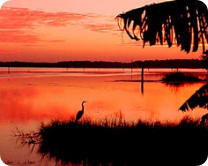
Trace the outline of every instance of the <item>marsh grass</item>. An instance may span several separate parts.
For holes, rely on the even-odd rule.
[[[182,120],[179,124],[174,124],[168,123],[140,121],[136,122],[127,122],[120,117],[115,119],[105,119],[101,121],[94,121],[87,119],[81,120],[79,123],[75,123],[73,119],[64,122],[62,121],[53,121],[48,124],[42,124],[39,131],[40,140],[39,144],[38,152],[43,156],[51,158],[65,165],[69,164],[94,165],[150,165],[154,164],[165,165],[199,165],[205,161],[208,153],[208,131],[206,125],[200,125],[199,120],[193,120],[187,117]]]

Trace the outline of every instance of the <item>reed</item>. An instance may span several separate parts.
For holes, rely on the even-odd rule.
[[[154,164],[165,165],[200,165],[205,161],[208,154],[208,131],[206,125],[200,125],[199,120],[195,120],[185,117],[179,124],[141,121],[134,123],[127,122],[121,118],[113,119],[106,119],[102,121],[83,120],[76,124],[73,119],[64,122],[58,121],[54,121],[48,124],[44,124],[40,127],[38,140],[39,142],[38,152],[43,156],[55,159],[56,161],[66,165],[70,163],[74,164],[89,165],[139,165],[143,164],[148,165]]]

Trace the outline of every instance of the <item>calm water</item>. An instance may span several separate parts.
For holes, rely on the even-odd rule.
[[[152,121],[172,122],[176,123],[185,116],[189,115],[194,118],[199,118],[208,111],[201,108],[196,108],[192,111],[183,113],[177,109],[196,91],[205,84],[204,82],[188,84],[184,84],[180,86],[172,86],[164,84],[160,81],[164,74],[168,72],[175,71],[170,69],[145,69],[144,78],[144,94],[141,93],[141,69],[83,69],[31,68],[11,68],[9,72],[7,68],[0,68],[0,104],[1,108],[0,115],[0,154],[4,161],[13,165],[55,165],[55,161],[43,158],[40,154],[36,153],[37,149],[21,145],[20,141],[13,137],[13,132],[17,128],[27,131],[37,130],[42,122],[46,123],[51,120],[57,119],[62,120],[66,120],[76,115],[76,112],[81,109],[81,102],[86,99],[85,112],[84,117],[94,120],[101,120],[105,118],[114,118],[117,114],[122,113],[124,119],[128,121],[137,121],[138,119]],[[180,71],[186,72],[190,72],[204,79],[206,71],[197,69],[180,69]]]

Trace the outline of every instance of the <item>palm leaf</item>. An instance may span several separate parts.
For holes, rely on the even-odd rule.
[[[199,43],[202,43],[203,48],[203,52],[205,52],[205,46],[208,41],[208,13],[206,5],[200,1],[196,0],[177,0],[175,1],[165,2],[157,4],[148,5],[140,8],[134,9],[125,13],[120,14],[116,17],[118,21],[120,29],[125,30],[131,39],[137,40],[142,39],[144,46],[147,42],[151,45],[156,45],[158,42],[162,45],[165,41],[170,48],[174,42],[177,46],[181,46],[181,50],[188,52],[190,52],[193,43],[192,51],[197,51],[198,49]]]
[[[191,96],[179,109],[182,111],[187,111],[191,109],[193,109],[198,106],[202,108],[208,109],[208,83],[202,87]]]

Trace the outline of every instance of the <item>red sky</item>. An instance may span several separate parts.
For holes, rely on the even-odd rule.
[[[52,62],[59,61],[82,60],[86,60],[123,61],[129,61],[149,59],[170,59],[175,58],[179,59],[190,58],[198,58],[201,54],[201,50],[196,53],[189,53],[181,52],[179,48],[175,47],[171,48],[167,48],[167,46],[162,46],[142,47],[142,42],[133,41],[123,32],[119,31],[116,20],[114,19],[117,14],[148,4],[160,2],[163,0],[140,0],[142,1],[134,0],[63,0],[12,0],[6,2],[2,9],[0,9],[0,61],[39,61]]]

